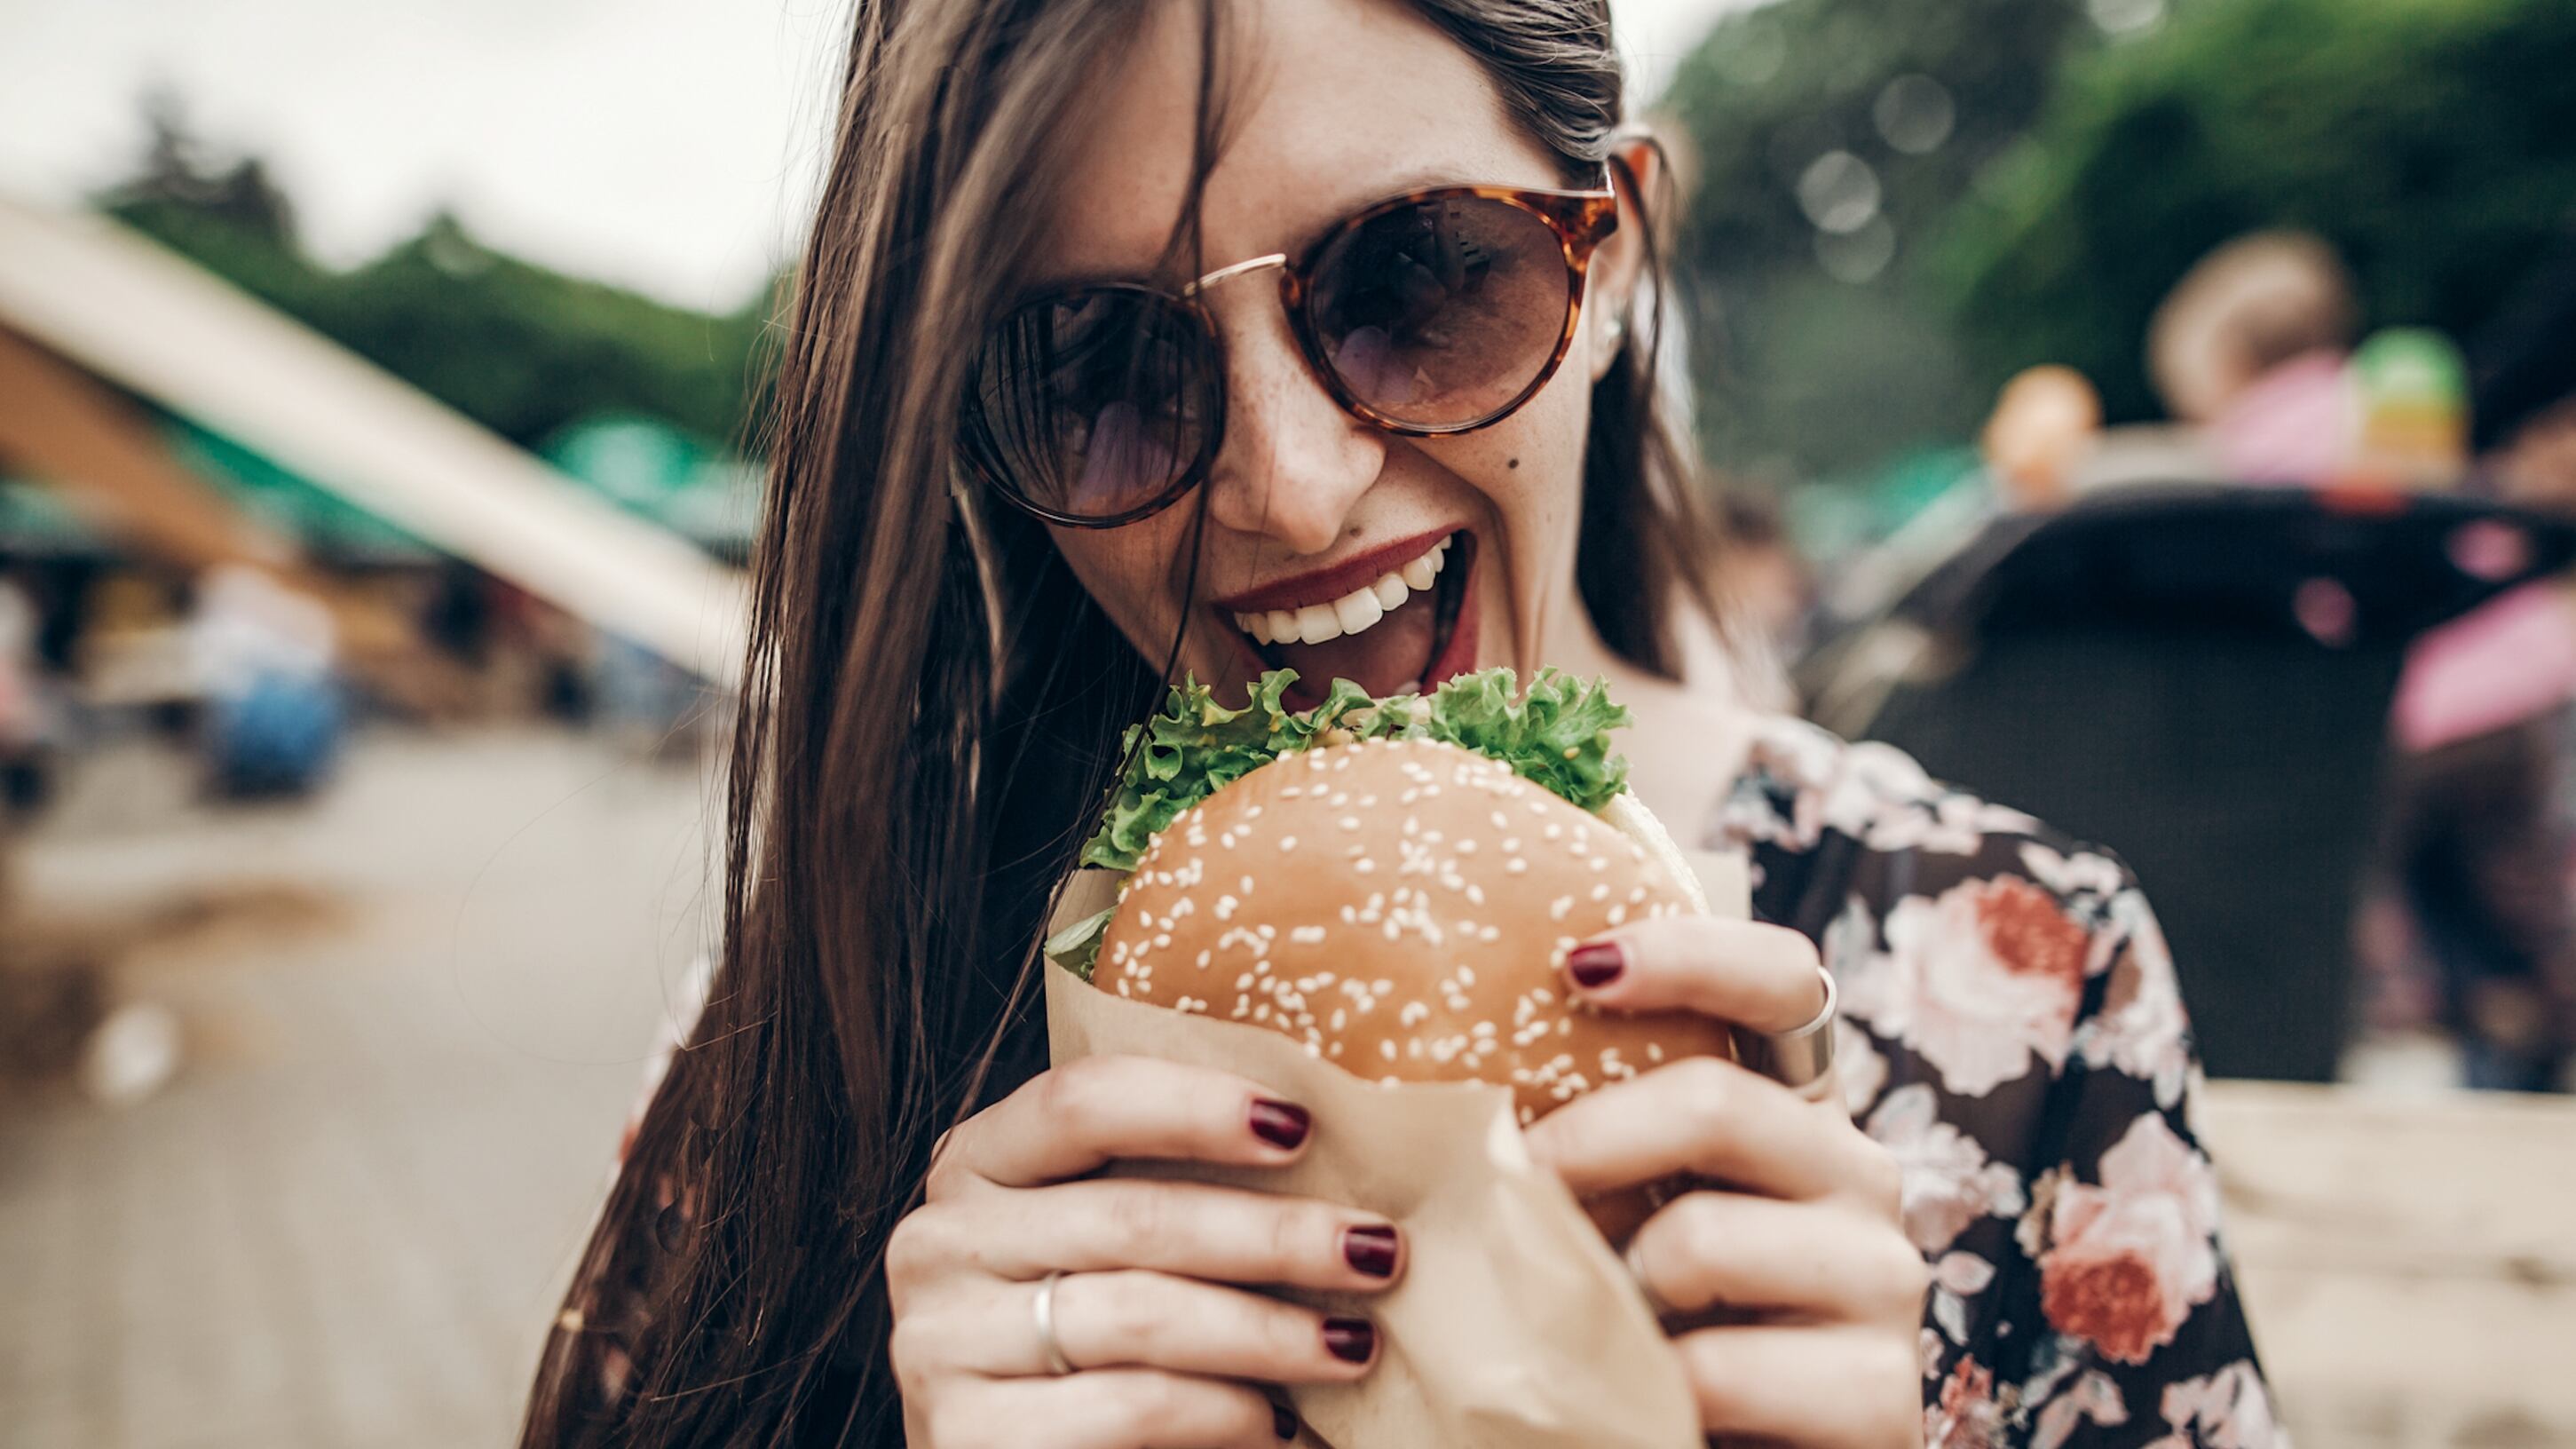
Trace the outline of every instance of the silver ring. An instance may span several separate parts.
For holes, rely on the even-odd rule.
[[[1057,1377],[1074,1373],[1075,1367],[1066,1357],[1056,1335],[1054,1316],[1056,1287],[1065,1274],[1060,1269],[1048,1273],[1039,1285],[1033,1304],[1033,1313],[1036,1332],[1049,1372]]]
[[[1746,1068],[1778,1082],[1813,1100],[1824,1092],[1834,1064],[1835,1036],[1834,1027],[1838,1012],[1838,994],[1833,975],[1819,966],[1818,972],[1825,989],[1824,1004],[1810,1021],[1786,1033],[1759,1032],[1739,1027],[1730,1030],[1730,1039],[1739,1062]]]

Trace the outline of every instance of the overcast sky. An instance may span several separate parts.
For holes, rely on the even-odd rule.
[[[267,156],[298,205],[308,244],[332,262],[355,262],[409,232],[442,203],[494,243],[564,268],[626,283],[687,306],[735,307],[781,255],[795,201],[811,191],[841,0],[0,0],[0,190],[62,202],[125,172],[142,144],[137,98],[158,84],[183,96],[195,128],[214,142]],[[1650,89],[1716,16],[1747,0],[1613,0],[1624,41]]]

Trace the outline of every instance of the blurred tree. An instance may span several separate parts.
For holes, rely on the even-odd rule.
[[[1792,479],[1863,467],[1921,441],[1964,436],[1984,400],[1970,395],[1940,302],[1916,285],[1918,250],[1949,210],[2040,113],[2062,54],[2101,36],[2082,0],[1788,0],[1726,19],[1679,69],[1663,104],[1681,130],[1691,185],[1679,256],[1698,293],[1703,446],[1722,466]]]
[[[292,206],[257,158],[224,161],[190,133],[176,101],[156,95],[145,102],[151,138],[137,175],[96,198],[101,209],[520,445],[534,448],[563,428],[595,413],[640,413],[717,443],[740,442],[761,384],[768,289],[728,315],[698,313],[527,263],[480,244],[451,214],[435,215],[418,235],[355,270],[336,272],[317,265],[296,241]]]
[[[2576,5],[2564,0],[2197,0],[2155,34],[2075,60],[2042,121],[1986,188],[1949,219],[1936,282],[1985,383],[2037,362],[2071,363],[2096,379],[2114,418],[2155,414],[2141,356],[2146,323],[2165,291],[2207,250],[2252,228],[2289,225],[2313,230],[2335,245],[2353,271],[2367,326],[2428,325],[2463,337],[2486,319],[2515,280],[2576,218]]]

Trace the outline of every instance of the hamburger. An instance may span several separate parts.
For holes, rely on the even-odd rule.
[[[1726,1051],[1725,1025],[1694,1013],[1603,1013],[1566,989],[1561,967],[1576,943],[1627,921],[1709,909],[1697,877],[1655,817],[1626,789],[1626,764],[1608,740],[1629,718],[1600,685],[1543,670],[1522,695],[1511,669],[1455,677],[1430,693],[1377,699],[1343,679],[1310,711],[1283,705],[1294,671],[1266,672],[1242,709],[1226,709],[1192,680],[1172,689],[1166,708],[1127,737],[1128,766],[1081,861],[1123,874],[1115,905],[1049,940],[1048,956],[1122,998],[1279,1032],[1346,1072],[1386,1084],[1479,1080],[1509,1088],[1523,1126],[1587,1092],[1681,1057]],[[1595,1203],[1594,1216],[1617,1241],[1651,1203]]]

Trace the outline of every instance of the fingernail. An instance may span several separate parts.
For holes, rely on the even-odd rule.
[[[1272,1406],[1275,1437],[1283,1441],[1293,1440],[1298,1434],[1298,1419],[1294,1412],[1286,1406],[1274,1402]]]
[[[1568,972],[1579,986],[1596,990],[1615,980],[1624,970],[1624,953],[1616,942],[1601,942],[1579,946],[1568,955]]]
[[[1288,1102],[1258,1097],[1253,1103],[1250,1116],[1251,1130],[1264,1140],[1281,1149],[1293,1149],[1302,1144],[1310,1130],[1310,1115],[1306,1109]]]
[[[1344,1233],[1343,1250],[1347,1262],[1358,1272],[1377,1278],[1390,1277],[1395,1269],[1397,1258],[1397,1238],[1395,1229],[1390,1224],[1351,1227]]]
[[[1352,1363],[1365,1363],[1372,1357],[1375,1345],[1375,1328],[1369,1320],[1353,1317],[1326,1318],[1322,1330],[1324,1341],[1329,1351],[1339,1358]]]

